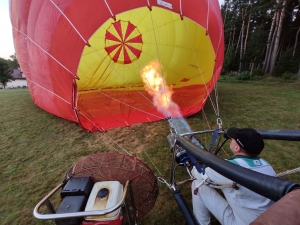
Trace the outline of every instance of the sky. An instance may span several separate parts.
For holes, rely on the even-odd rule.
[[[9,59],[9,56],[14,54],[15,52],[12,35],[12,30],[9,13],[9,0],[0,0],[0,57],[2,58]]]
[[[9,11],[9,0],[0,0],[0,56],[1,58],[10,59],[9,56],[14,54],[15,52],[13,41],[12,33],[12,29],[10,20]],[[221,4],[225,1],[223,0],[219,0],[220,4]]]

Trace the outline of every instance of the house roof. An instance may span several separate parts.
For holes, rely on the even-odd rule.
[[[21,70],[19,69],[13,69],[13,71],[12,76],[16,79],[21,79],[25,80],[26,78],[23,74]]]

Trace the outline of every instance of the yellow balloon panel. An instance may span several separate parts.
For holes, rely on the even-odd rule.
[[[143,89],[143,83],[140,77],[140,72],[143,67],[153,60],[159,60],[163,69],[162,73],[166,76],[167,84],[175,84],[174,88],[196,84],[204,84],[210,81],[213,72],[215,55],[211,42],[204,28],[188,18],[181,20],[180,15],[161,8],[153,7],[151,12],[147,7],[143,7],[122,13],[116,16],[116,21],[110,19],[106,22],[93,34],[89,40],[91,47],[86,46],[83,51],[78,70],[79,81],[77,81],[78,91],[82,90],[112,88],[117,90],[130,89]]]

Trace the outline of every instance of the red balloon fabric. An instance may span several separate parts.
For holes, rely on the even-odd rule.
[[[145,122],[150,122],[166,118],[152,103],[152,97],[147,93],[140,75],[143,68],[154,60],[159,61],[162,67],[162,74],[166,79],[167,85],[172,87],[173,95],[172,99],[178,105],[183,116],[189,116],[201,110],[219,78],[224,58],[224,45],[223,24],[218,0],[155,0],[132,0],[128,1],[116,0],[91,0],[87,1],[77,0],[49,0],[45,1],[35,0],[10,0],[10,9],[14,41],[17,57],[22,70],[26,77],[31,96],[35,104],[46,111],[62,118],[79,123],[83,129],[91,131],[102,130]]]

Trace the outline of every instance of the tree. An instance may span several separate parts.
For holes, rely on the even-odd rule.
[[[12,75],[12,69],[10,69],[8,63],[4,60],[0,58],[0,83],[3,85],[4,89],[5,89],[7,82],[14,80],[15,80],[13,76]]]
[[[300,76],[300,36],[300,0],[225,0],[221,8],[224,23],[225,55],[223,71],[228,73],[230,71],[250,71],[250,73],[255,70],[260,69],[264,70],[264,73],[269,75],[280,76],[286,72],[290,72],[294,73],[298,70]]]
[[[226,49],[225,56],[225,60],[227,63],[223,68],[228,70],[239,71],[258,69],[263,64],[264,58],[264,53],[266,49],[265,44],[267,42],[267,38],[266,34],[270,28],[271,24],[271,20],[273,13],[273,7],[275,0],[235,0],[237,1],[229,0],[225,0],[224,4],[221,9],[223,14],[225,34],[225,45]],[[231,54],[233,49],[235,49],[235,55]],[[226,14],[226,21],[224,17]],[[230,59],[226,59],[227,56]],[[228,68],[224,67],[229,66]]]
[[[273,75],[278,77],[282,76],[285,72],[289,72],[294,74],[298,74],[297,73],[299,69],[299,56],[297,57],[290,57],[292,56],[293,48],[286,49],[288,50],[283,51],[279,58],[276,66],[275,66]]]
[[[275,67],[275,64],[278,56],[279,50],[278,52],[280,39],[281,37],[283,21],[285,16],[285,12],[287,1],[287,0],[282,1],[284,2],[280,2],[278,3],[282,4],[282,8],[277,13],[276,25],[277,29],[275,33],[274,32],[275,37],[272,54],[270,61],[270,64],[269,73],[272,77],[273,74],[273,71]]]
[[[16,56],[16,53],[12,54],[14,55],[10,55],[10,59],[8,60],[7,61],[10,68],[17,69],[20,67]]]

